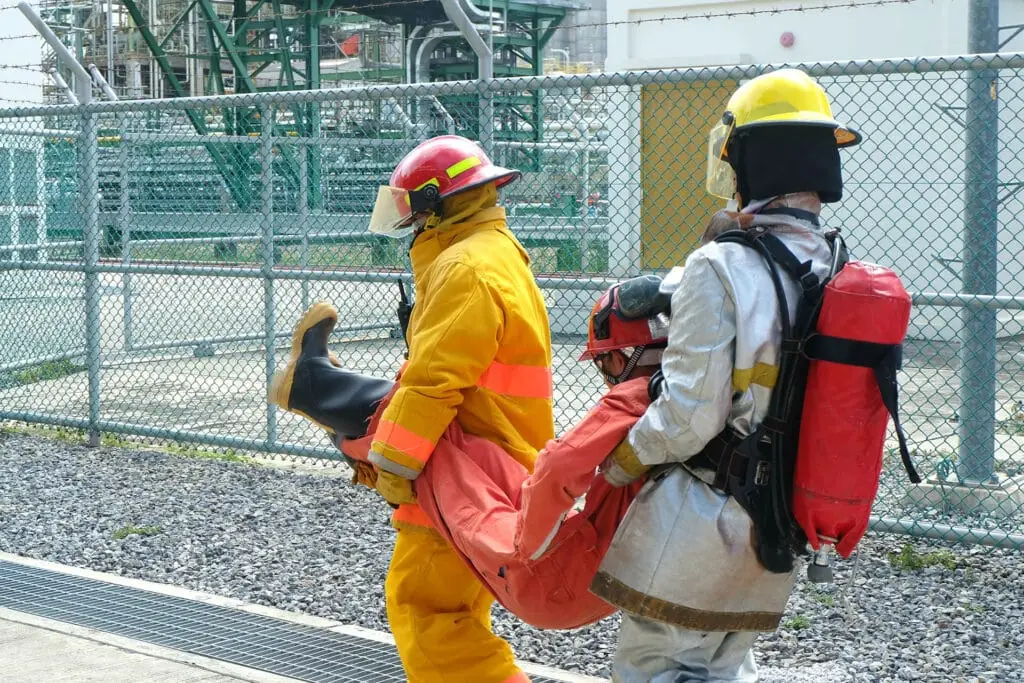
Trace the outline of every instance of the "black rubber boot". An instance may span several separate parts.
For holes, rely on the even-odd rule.
[[[369,422],[378,404],[392,389],[394,382],[347,371],[337,366],[327,347],[327,341],[337,322],[337,311],[329,304],[319,301],[302,316],[293,333],[291,357],[285,369],[274,376],[269,393],[269,401],[285,410],[305,417],[332,433],[335,443],[341,438],[357,438],[365,435]]]

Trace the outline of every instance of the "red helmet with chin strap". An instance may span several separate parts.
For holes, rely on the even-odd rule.
[[[435,211],[442,200],[460,193],[492,182],[501,187],[519,178],[521,172],[496,166],[478,145],[465,137],[453,135],[445,135],[430,139],[418,145],[401,160],[393,172],[388,185],[379,188],[370,227],[371,232],[397,237],[409,233],[414,214]]]
[[[633,318],[624,314],[620,293],[621,283],[608,289],[594,305],[590,318],[587,345],[578,360],[593,360],[609,352],[632,349],[624,371],[615,379],[619,381],[630,374],[637,365],[650,365],[656,363],[642,362],[648,350],[663,350],[667,344],[669,316],[663,311],[652,310],[649,317]]]

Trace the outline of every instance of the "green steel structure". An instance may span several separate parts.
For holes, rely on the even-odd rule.
[[[479,77],[478,57],[449,20],[440,0],[122,0],[105,5],[79,1],[43,0],[41,13],[84,63],[95,63],[122,98],[165,97],[307,89],[377,83],[471,80]],[[375,187],[384,180],[404,147],[373,145],[382,138],[415,139],[450,131],[475,138],[480,134],[479,101],[476,94],[452,94],[427,101],[418,98],[357,104],[295,104],[273,114],[275,134],[316,139],[341,138],[345,145],[282,146],[274,161],[276,210],[287,212],[305,209],[334,213],[360,213],[369,209]],[[203,116],[193,110],[171,117],[155,112],[144,120],[110,122],[102,134],[100,177],[105,211],[116,213],[122,192],[130,193],[133,212],[162,212],[188,196],[190,205],[216,211],[255,211],[260,207],[258,145],[228,141],[260,133],[262,112],[255,106],[239,106]],[[541,75],[544,48],[568,13],[580,7],[574,0],[460,0],[493,52],[493,77]],[[539,89],[494,97],[493,141],[536,143],[544,141],[544,113]],[[61,198],[61,179],[74,178],[74,144],[69,140],[50,140],[47,175],[56,180],[51,227],[69,236],[78,232],[72,198]],[[505,151],[503,161],[526,171],[541,169],[541,151],[527,145]],[[114,171],[123,137],[131,133],[130,164],[134,171],[127,187]],[[206,135],[203,146],[160,143],[165,133]],[[117,226],[110,225],[107,240],[117,240]],[[212,142],[209,136],[229,136],[227,140]]]

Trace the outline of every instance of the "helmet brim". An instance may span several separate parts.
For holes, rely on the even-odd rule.
[[[830,127],[834,130],[837,146],[841,148],[856,146],[864,139],[858,131],[830,117],[811,111],[799,111],[772,115],[758,121],[735,127],[737,132],[758,127],[763,127],[785,125],[805,125]]]
[[[446,199],[493,182],[496,186],[499,189],[521,178],[521,172],[517,170],[508,169],[500,167],[492,167],[489,173],[474,180],[470,183],[446,194],[441,195],[441,200]]]

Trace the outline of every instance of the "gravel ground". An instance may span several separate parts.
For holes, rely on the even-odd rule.
[[[372,492],[349,484],[344,468],[272,467],[170,455],[156,451],[105,448],[95,450],[14,432],[0,438],[0,550],[71,565],[185,587],[384,630],[383,582],[393,537],[386,508]],[[893,536],[873,535],[863,541],[857,559],[839,563],[836,585],[820,588],[801,582],[790,600],[782,627],[759,641],[757,653],[767,681],[1024,681],[1024,587],[1020,554],[984,548],[952,547]],[[573,632],[537,632],[496,607],[495,628],[512,642],[519,657],[583,673],[606,676],[615,640],[616,618]],[[888,555],[903,552],[905,566],[922,559],[939,563],[917,570],[894,566]],[[153,535],[134,533],[118,539],[130,526]]]

